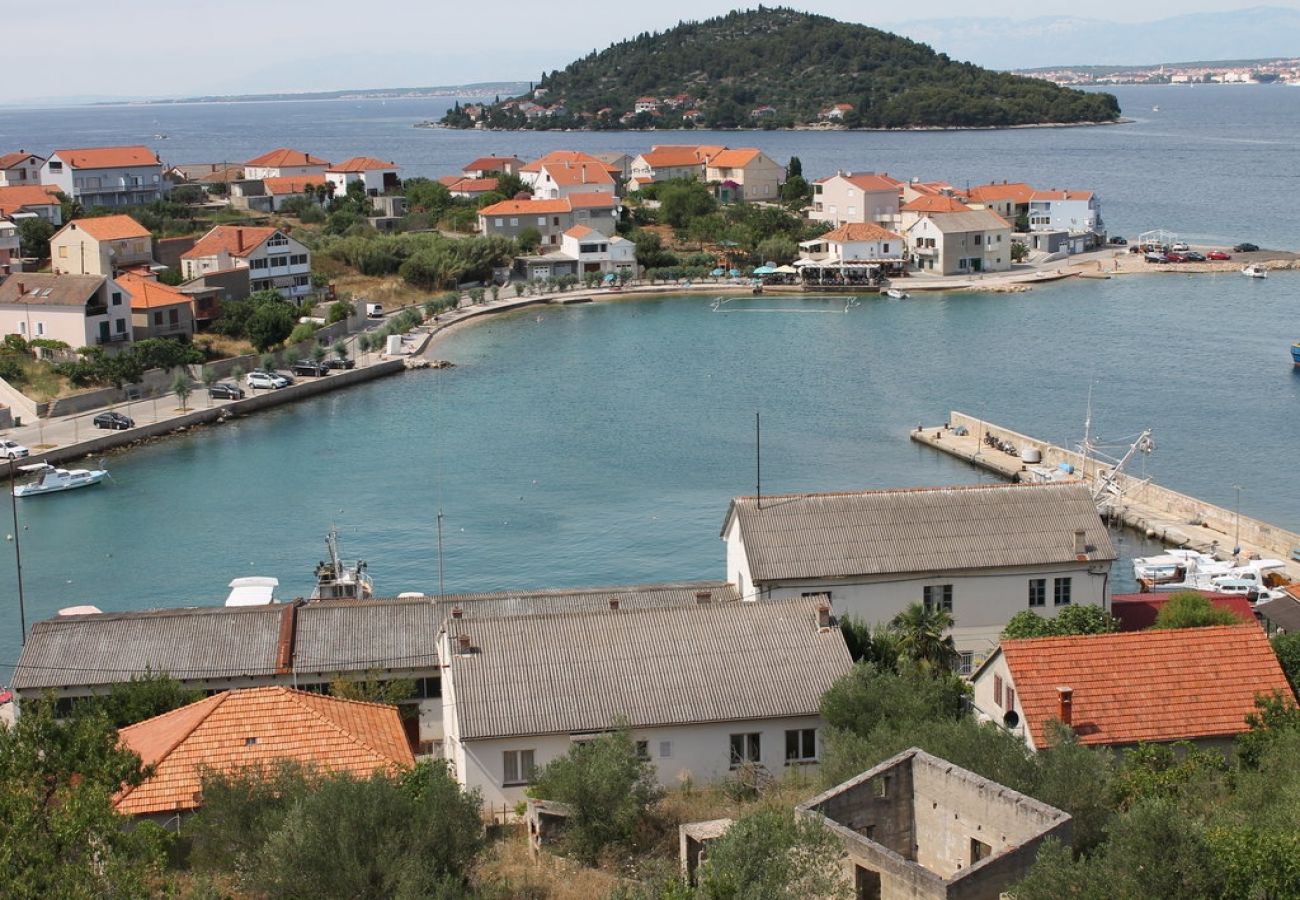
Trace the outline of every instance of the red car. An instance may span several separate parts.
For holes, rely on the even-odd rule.
[[[1169,252],[1164,255],[1164,261],[1168,263],[1178,263],[1187,262],[1186,258],[1179,253]]]
[[[1214,260],[1223,261],[1231,259],[1231,254],[1224,251],[1214,250],[1206,253],[1206,258],[1209,260]]]

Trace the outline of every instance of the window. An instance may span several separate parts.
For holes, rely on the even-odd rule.
[[[111,295],[111,304],[115,306],[121,305],[122,301],[122,296],[121,292],[113,292]]]
[[[816,738],[816,728],[785,730],[785,758],[787,764],[817,761]]]
[[[953,608],[953,586],[950,584],[925,586],[923,590],[923,604],[926,610],[938,610],[951,613]]]
[[[179,325],[179,311],[174,308],[168,311],[168,319],[170,325]]]
[[[537,219],[537,225],[543,227],[547,226],[547,219],[543,216],[539,216]],[[498,220],[497,224],[500,225],[502,221]]]
[[[295,275],[293,278],[293,285],[296,287],[306,287],[310,285],[310,275]]]
[[[1059,577],[1054,579],[1054,605],[1059,606],[1070,605],[1071,601],[1071,577]]]
[[[886,242],[882,244],[882,255],[890,253],[890,243]]]
[[[747,762],[759,762],[761,758],[761,735],[757,733],[730,734],[730,762],[731,768],[736,768]]]
[[[503,752],[503,786],[516,786],[528,784],[534,775],[535,767],[534,752],[531,748],[526,750],[509,750]]]
[[[1002,708],[1003,686],[1003,681],[1001,675],[995,673],[993,683],[993,702],[1000,708]]]
[[[288,261],[288,256],[275,256],[270,258],[270,265],[273,267],[282,267],[287,265]]]
[[[279,247],[288,245],[288,240],[283,234],[277,233],[267,240],[267,247]]]
[[[59,258],[67,259],[68,254],[68,247],[65,245],[59,247]]]
[[[250,260],[250,269],[266,269],[268,266],[268,260],[265,258],[258,258]]]
[[[19,321],[19,335],[26,335],[27,331],[27,326],[25,321]]]
[[[973,670],[973,651],[961,651],[959,654],[959,659],[958,674],[965,676],[970,675]]]
[[[1004,705],[1007,710],[1013,710],[1015,705],[1015,691],[1010,684],[1004,685]]]
[[[1028,583],[1028,606],[1032,608],[1037,607],[1044,607],[1046,600],[1046,578],[1040,578],[1038,579],[1030,579]]]
[[[647,761],[650,759],[649,748],[649,742],[646,740],[639,740],[635,742],[636,755],[638,760]]]
[[[972,866],[991,855],[991,846],[975,838],[970,838],[970,856]]]
[[[37,336],[43,336],[45,333],[45,323],[37,321],[36,326],[36,332],[35,332]]]
[[[503,217],[495,217],[493,221],[495,227],[499,228],[504,226],[505,221]]]
[[[126,320],[124,319],[120,318],[115,320],[115,331],[119,334],[124,334],[126,331]]]
[[[510,217],[510,226],[514,227],[519,225],[519,221],[518,217]]]
[[[156,311],[153,316],[153,324],[156,326],[161,326],[163,323],[163,315],[161,311]]]
[[[308,261],[308,254],[294,254],[289,257],[289,261],[290,265],[305,265]]]
[[[658,745],[658,754],[660,758],[672,758],[672,741],[660,741]]]
[[[48,163],[51,172],[63,172],[63,166],[62,162],[55,160],[50,160]]]

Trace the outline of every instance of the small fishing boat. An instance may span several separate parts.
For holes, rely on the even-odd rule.
[[[24,497],[70,490],[93,485],[98,483],[108,476],[108,472],[105,468],[93,469],[70,469],[57,468],[47,463],[37,463],[18,467],[20,470],[34,473],[39,472],[40,476],[36,481],[16,486],[13,490],[14,497]]]
[[[1267,269],[1263,265],[1257,264],[1251,264],[1244,266],[1241,270],[1241,274],[1251,278],[1257,278],[1262,279],[1267,277]]]
[[[909,299],[910,294],[898,288],[890,288],[885,291],[885,295],[893,299]]]
[[[1291,346],[1291,355],[1295,366],[1300,368],[1300,340]]]
[[[326,536],[328,559],[318,563],[315,571],[316,585],[311,595],[310,600],[347,599],[372,599],[374,595],[373,583],[366,571],[367,565],[365,561],[359,560],[350,567],[343,563],[339,554],[336,530],[332,527]]]

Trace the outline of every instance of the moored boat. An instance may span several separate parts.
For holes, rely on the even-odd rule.
[[[1250,264],[1245,266],[1240,270],[1242,274],[1248,277],[1262,279],[1267,277],[1267,269],[1263,265],[1257,264]]]
[[[47,463],[37,463],[18,467],[23,471],[41,473],[36,481],[16,486],[13,490],[14,497],[25,497],[65,491],[97,484],[109,475],[106,469],[67,469],[57,468]]]
[[[890,288],[885,291],[885,295],[893,299],[907,299],[911,296],[906,292],[900,289],[894,288]]]
[[[1300,368],[1300,340],[1291,346],[1291,355],[1295,366]]]
[[[365,561],[359,560],[349,567],[343,563],[339,555],[336,530],[331,528],[326,537],[329,560],[320,561],[315,569],[316,584],[311,595],[310,600],[345,599],[372,599],[374,595],[373,583],[366,571],[367,565]]]

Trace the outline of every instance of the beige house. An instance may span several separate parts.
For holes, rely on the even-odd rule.
[[[707,159],[727,148],[721,146],[681,145],[654,145],[651,150],[637,156],[631,163],[630,176],[642,184],[681,179],[704,180]]]
[[[777,163],[760,150],[752,148],[722,150],[709,158],[706,166],[705,181],[718,184],[717,197],[724,202],[739,200],[751,201],[762,200],[777,200],[781,184],[785,181],[785,167]]]
[[[915,266],[923,271],[946,275],[1005,271],[1011,268],[1011,224],[988,209],[932,214],[918,219],[904,232]]]
[[[850,223],[874,223],[888,228],[897,226],[899,211],[901,182],[884,174],[868,173],[841,173],[813,182],[813,201],[807,212],[810,220],[827,222],[834,226]]]
[[[173,338],[188,343],[194,332],[194,311],[192,298],[176,289],[161,283],[155,277],[130,272],[119,275],[116,281],[130,293],[133,334],[135,340],[150,338]]]
[[[121,270],[137,266],[149,266],[153,264],[153,242],[151,233],[128,215],[113,215],[100,217],[77,219],[70,222],[54,235],[50,241],[52,270],[58,274],[112,275]]]
[[[20,335],[24,339],[44,338],[63,342],[71,349],[129,343],[132,339],[130,296],[116,281],[106,276],[35,273],[22,273],[10,276],[0,283],[0,335]]]

